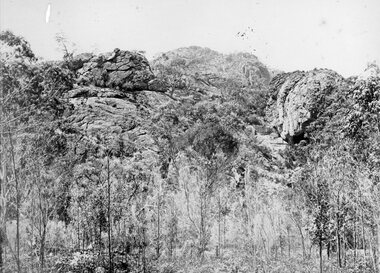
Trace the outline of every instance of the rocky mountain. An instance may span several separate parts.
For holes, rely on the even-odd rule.
[[[346,85],[345,79],[333,71],[323,69],[304,72],[280,73],[273,78],[268,70],[253,54],[241,53],[224,55],[207,48],[189,47],[168,52],[157,56],[150,65],[146,58],[138,53],[116,49],[112,52],[95,56],[91,54],[80,54],[74,58],[73,65],[76,75],[76,83],[74,88],[65,94],[65,98],[73,105],[73,111],[67,121],[74,129],[96,145],[112,145],[116,154],[132,155],[138,149],[155,146],[147,127],[147,119],[150,120],[169,104],[173,103],[179,107],[188,103],[195,105],[207,101],[224,104],[226,100],[245,104],[246,113],[239,117],[243,125],[245,134],[256,142],[258,148],[264,155],[264,161],[268,161],[267,166],[273,165],[273,159],[279,167],[284,167],[282,153],[288,145],[307,139],[307,126],[317,120],[332,101],[330,97]],[[235,101],[235,95],[245,91],[245,96],[239,97],[240,101]],[[261,96],[250,96],[256,92]]]
[[[216,100],[222,99],[221,86],[228,81],[240,88],[253,88],[260,84],[264,86],[268,85],[270,78],[270,74],[263,64],[261,64],[255,56],[248,54],[238,54],[224,55],[205,48],[191,47],[181,49],[163,54],[154,60],[151,66],[143,55],[133,52],[123,51],[116,49],[112,52],[96,56],[87,53],[76,56],[73,61],[73,66],[76,76],[76,83],[73,89],[64,95],[73,106],[74,110],[68,121],[83,134],[97,142],[109,140],[118,141],[125,147],[129,147],[131,140],[137,135],[144,135],[141,128],[138,124],[147,115],[153,115],[156,110],[171,101],[179,101],[183,102],[189,99],[194,102],[205,99]]]

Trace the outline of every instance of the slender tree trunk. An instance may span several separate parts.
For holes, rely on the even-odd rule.
[[[84,225],[82,228],[83,228],[82,233],[82,249],[85,250],[85,241],[86,231],[85,233],[86,229]]]
[[[268,251],[266,245],[265,240],[262,233],[263,227],[262,225],[261,229],[260,234],[262,240],[263,248],[265,256],[268,256]]]
[[[199,245],[200,249],[200,254],[203,261],[204,255],[204,243],[205,229],[204,224],[205,226],[204,220],[205,222],[204,215],[204,209],[205,211],[204,204],[203,195],[201,192],[201,198],[200,203],[201,201],[200,219],[200,237],[199,235],[200,243]]]
[[[172,247],[171,246],[172,250],[172,254],[171,254],[174,258],[175,260],[176,256],[176,249],[177,233],[177,222],[175,222],[175,226],[173,232]],[[175,211],[173,214],[173,218],[174,216],[177,221],[177,219],[175,213],[174,215]],[[173,205],[174,207],[174,204]]]
[[[4,151],[3,146],[3,142],[2,135],[3,137],[2,115],[2,101],[0,104],[0,200],[4,203],[0,208],[0,273],[3,273],[3,248],[5,240],[2,236],[5,236],[5,228],[6,222],[5,215],[4,211],[5,209],[6,208],[2,206],[5,205],[5,198],[3,198],[3,185],[6,178],[6,173],[5,162],[3,162],[3,155]],[[1,93],[1,100],[2,98],[2,87],[0,87]]]
[[[48,220],[47,213],[44,208],[43,201],[43,197],[41,187],[41,177],[40,180],[38,184],[38,194],[40,218],[39,219],[39,234],[40,238],[39,245],[39,252],[40,272],[42,273],[44,272],[45,252],[46,229]]]
[[[173,254],[174,232],[173,221],[173,216],[174,215],[173,210],[173,205],[171,201],[170,208],[170,221],[171,225],[169,227],[169,257],[171,261]]]
[[[309,246],[308,256],[309,260],[312,254],[312,251],[313,245],[310,241]]]
[[[365,257],[367,256],[366,245],[365,234],[364,219],[363,210],[362,208],[361,214],[361,218],[362,234],[362,247],[364,251],[364,255]]]
[[[342,267],[341,254],[341,245],[340,228],[340,216],[339,218],[340,202],[339,196],[338,194],[337,205],[336,219],[337,225],[336,233],[337,243],[337,256],[338,266],[341,267]]]
[[[157,238],[156,255],[158,259],[160,256],[160,224],[160,191],[158,195],[157,206]]]
[[[290,232],[290,227],[288,227],[287,230],[288,248],[288,257],[292,256],[291,255],[291,247]]]
[[[281,229],[280,231],[280,249],[281,257],[285,256],[284,255],[284,242],[285,240],[283,235],[282,234]]]
[[[319,223],[318,229],[319,231],[319,249],[320,267],[320,273],[323,273],[323,227],[322,223]],[[323,207],[324,206],[320,205],[320,215],[322,215],[323,211]]]
[[[340,232],[338,228],[337,231],[337,256],[338,266],[341,267],[342,267],[341,246],[341,241]]]
[[[31,235],[33,239],[32,240],[32,244],[30,256],[33,257],[34,257],[35,254],[34,249],[34,243],[35,245],[34,238],[34,233],[35,225],[32,224],[31,227]],[[32,198],[32,217],[34,217],[36,216],[35,209],[35,198]],[[32,270],[30,271],[34,272],[34,262],[32,262],[31,264]]]
[[[331,243],[329,239],[328,238],[327,249],[327,257],[329,261],[330,259],[330,258],[331,252],[330,254],[331,250]]]
[[[143,272],[145,273],[147,272],[146,257],[146,249],[147,243],[146,236],[145,219],[145,212],[144,215],[144,225],[142,229],[142,258]]]
[[[220,255],[221,249],[221,208],[220,191],[218,194],[218,244],[217,257],[221,256]]]
[[[99,220],[98,238],[98,243],[99,253],[101,253],[103,248],[102,237],[102,222]]]
[[[279,259],[278,258],[278,245],[276,245],[274,246],[275,250],[275,260]],[[281,257],[283,255],[281,252]]]
[[[20,236],[19,229],[20,215],[19,211],[20,207],[20,197],[19,188],[18,177],[16,171],[14,149],[12,136],[10,131],[9,133],[9,137],[11,152],[12,161],[13,173],[15,181],[16,199],[16,245],[17,265],[17,272],[21,272],[20,265]]]
[[[224,224],[223,222],[223,247],[225,250],[226,244],[226,215],[224,215],[223,220]]]
[[[6,235],[2,233],[6,233],[3,231],[3,227],[1,224],[0,231],[0,273],[3,273],[3,247],[4,241],[3,236],[4,236]],[[0,182],[0,198],[1,196],[1,180]],[[1,210],[0,213],[1,214],[2,214]]]
[[[345,268],[346,264],[346,252],[347,242],[347,238],[346,238],[344,229],[343,228],[343,233],[342,237],[344,238],[342,238],[343,244],[343,249],[342,253],[343,257],[343,265]]]
[[[377,238],[380,233],[378,229],[380,228],[380,218],[378,219],[377,220],[377,216],[375,212],[373,216],[375,222],[373,226],[372,227],[372,236],[374,240],[374,244],[372,246],[373,261],[374,265],[375,272],[380,272],[380,252],[378,252],[380,249],[380,239],[378,238]]]
[[[7,178],[5,159],[4,147],[5,147],[3,139],[3,102],[4,99],[3,86],[0,86],[0,142],[0,198],[4,203],[0,208],[0,273],[3,273],[3,248],[5,244],[5,238],[6,234],[5,229],[6,225],[5,210],[5,204],[4,191],[5,181]]]
[[[174,235],[170,234],[169,245],[169,255],[170,261],[173,255],[173,241],[172,236]]]
[[[356,264],[357,254],[357,226],[356,228],[357,222],[356,224],[357,217],[357,213],[355,209],[354,216],[354,264]]]
[[[42,273],[44,272],[45,256],[45,250],[46,232],[46,225],[47,224],[43,223],[42,232],[40,240],[40,272]]]
[[[301,237],[302,249],[303,256],[304,260],[306,256],[305,241],[304,236],[303,234],[301,225],[296,221],[295,220],[296,225]]]
[[[108,207],[107,205],[108,213],[108,244],[109,264],[109,272],[112,273],[113,271],[112,253],[111,248],[112,250],[111,232],[112,234],[111,227],[111,190],[110,175],[110,171],[109,154],[107,157],[107,180],[108,188],[107,186],[108,196]]]
[[[322,237],[322,233],[320,234],[319,243],[319,250],[320,266],[320,273],[323,273],[323,246]]]
[[[377,254],[378,252],[378,259],[377,257],[378,262],[377,269],[379,273],[380,271],[380,208],[378,212],[377,215],[378,213],[377,226],[377,241],[378,249]]]
[[[369,245],[369,250],[373,266],[375,272],[378,272],[376,266],[377,268],[377,263],[376,250],[376,246],[373,245],[371,238],[370,237],[368,241]],[[373,225],[371,228],[373,238],[376,235],[374,229]]]
[[[355,201],[354,218],[354,264],[356,264],[357,256],[357,250],[358,240],[357,229],[358,211],[358,194],[355,190]]]
[[[77,221],[77,245],[76,248],[77,246],[79,251],[80,249],[80,227],[79,218],[80,220],[79,215],[79,205],[78,203],[77,212],[77,219],[76,217]]]

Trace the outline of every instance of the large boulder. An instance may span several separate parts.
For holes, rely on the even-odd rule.
[[[124,91],[138,91],[152,89],[160,89],[158,86],[152,71],[151,71],[149,63],[145,57],[140,53],[116,49],[112,52],[101,54],[96,56],[90,53],[85,53],[75,56],[73,62],[73,66],[76,71],[78,77],[77,82],[80,85],[93,85],[98,87],[111,88]]]
[[[266,112],[266,116],[271,125],[278,133],[282,138],[292,143],[305,138],[306,129],[308,125],[322,115],[324,110],[332,103],[331,96],[334,92],[338,92],[345,82],[344,78],[332,70],[322,69],[317,69],[306,72],[297,71],[292,73],[286,73],[275,76],[271,82],[270,89],[270,95]]]

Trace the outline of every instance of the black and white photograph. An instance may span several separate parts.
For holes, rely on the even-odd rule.
[[[380,0],[0,0],[0,273],[380,273]]]

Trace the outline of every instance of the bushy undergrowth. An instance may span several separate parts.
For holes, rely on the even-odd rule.
[[[157,267],[157,272],[162,273],[308,273],[319,272],[319,261],[317,257],[305,259],[300,255],[289,257],[285,256],[279,259],[258,257],[254,257],[241,253],[234,253],[233,255],[216,258],[215,257],[207,259],[202,262],[201,260],[177,260],[172,262],[168,261],[162,262]],[[354,261],[353,255],[347,257],[346,265],[339,269],[335,258],[324,261],[323,266],[324,272],[331,273],[367,273],[376,272],[371,269],[371,263],[369,258],[359,257]]]

